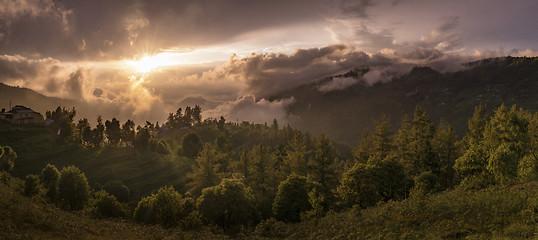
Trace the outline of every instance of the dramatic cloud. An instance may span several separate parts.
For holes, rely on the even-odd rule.
[[[252,95],[247,95],[237,99],[236,101],[227,102],[218,106],[214,109],[204,112],[204,117],[220,118],[218,117],[223,116],[229,121],[247,121],[257,123],[270,123],[275,118],[280,124],[288,124],[288,117],[286,113],[287,107],[294,102],[293,98],[284,99],[272,101],[272,102],[265,99],[258,100]]]
[[[308,83],[321,92],[338,92],[359,83],[368,85],[391,80],[406,73],[415,66],[429,66],[441,72],[460,70],[462,63],[482,58],[508,55],[517,56],[537,56],[538,23],[536,19],[537,1],[521,0],[511,4],[501,0],[452,1],[346,0],[251,1],[247,0],[127,1],[87,0],[0,0],[0,81],[6,84],[30,88],[48,96],[73,99],[81,102],[82,112],[126,119],[163,121],[168,113],[189,105],[199,104],[213,117],[225,116],[230,120],[238,119],[259,122],[271,122],[275,115],[279,121],[286,121],[286,107],[293,103],[293,99],[268,101],[281,93]],[[358,76],[344,76],[352,69],[369,69]]]
[[[356,77],[339,77],[333,79],[329,82],[322,85],[318,87],[318,90],[322,92],[327,92],[337,90],[342,90],[347,88],[359,82],[360,79]]]

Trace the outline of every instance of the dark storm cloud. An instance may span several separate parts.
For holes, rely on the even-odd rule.
[[[66,89],[65,90],[70,93],[71,96],[77,97],[83,97],[83,85],[85,80],[84,77],[83,71],[79,68],[77,71],[70,74],[68,79],[67,80],[65,85]]]
[[[180,47],[197,47],[230,41],[244,33],[260,29],[321,21],[326,17],[336,14],[344,14],[365,15],[364,10],[370,5],[370,1],[331,1],[327,0],[267,1],[234,0],[218,1],[203,0],[187,1],[162,0],[158,1],[142,0],[138,1],[80,0],[63,1],[57,0],[25,0],[20,2],[9,0],[1,0],[0,15],[0,53],[13,55],[18,54],[27,56],[38,55],[65,60],[125,58],[129,58],[138,53],[157,53],[161,48]]]

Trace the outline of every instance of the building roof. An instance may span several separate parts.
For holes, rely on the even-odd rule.
[[[14,114],[17,113],[38,113],[36,112],[30,108],[20,105],[16,105],[9,111],[7,112],[10,113]]]

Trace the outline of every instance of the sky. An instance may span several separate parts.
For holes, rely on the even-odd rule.
[[[391,79],[410,70],[414,66],[429,66],[443,72],[460,70],[462,63],[484,58],[502,56],[538,56],[538,0],[460,0],[442,1],[420,0],[217,0],[4,0],[0,0],[0,83],[29,88],[47,96],[78,100],[95,107],[91,114],[117,117],[121,120],[132,119],[141,124],[146,120],[163,122],[169,112],[197,104],[202,106],[204,117],[224,117],[231,120],[271,123],[274,118],[286,124],[286,108],[295,101],[294,97],[283,99],[271,98],[277,93],[356,68],[369,67],[370,71],[360,79],[336,78],[317,89],[322,92],[342,90],[361,80],[370,84]]]

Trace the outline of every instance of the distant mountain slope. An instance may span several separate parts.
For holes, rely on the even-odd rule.
[[[273,97],[275,99],[293,96],[297,100],[288,110],[289,114],[293,116],[292,125],[299,128],[316,134],[325,133],[338,140],[344,141],[353,145],[357,143],[363,130],[372,126],[371,119],[377,119],[383,112],[390,117],[395,129],[404,113],[412,114],[416,105],[423,107],[428,112],[435,123],[442,117],[455,127],[460,134],[466,130],[467,121],[472,114],[475,106],[481,103],[486,104],[489,112],[501,104],[511,105],[515,104],[531,111],[538,111],[538,58],[522,58],[507,57],[487,59],[467,64],[464,70],[451,73],[440,73],[428,67],[416,67],[408,73],[388,83],[378,83],[369,87],[360,77],[363,72],[355,70],[348,73],[343,77],[357,77],[359,81],[346,89],[323,92],[319,90],[320,86],[327,83],[331,78],[314,84],[306,85],[284,92]]]
[[[76,101],[71,100],[52,97],[48,97],[38,93],[33,90],[25,88],[14,87],[6,85],[7,84],[0,83],[0,108],[4,108],[7,110],[9,107],[9,102],[11,101],[12,106],[17,105],[23,105],[29,107],[38,112],[44,115],[47,110],[53,110],[59,106],[65,106],[70,108],[74,106],[79,105]]]

